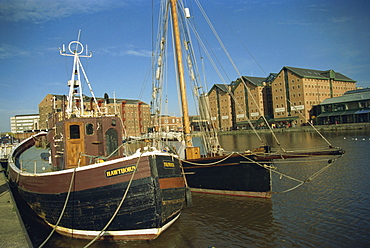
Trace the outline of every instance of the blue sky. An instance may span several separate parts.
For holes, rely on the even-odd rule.
[[[112,97],[114,91],[117,98],[138,99],[150,103],[150,74],[152,42],[152,8],[154,8],[154,20],[157,20],[158,0],[52,0],[0,0],[0,132],[10,131],[9,117],[20,114],[31,114],[38,113],[38,104],[48,94],[68,94],[67,83],[69,79],[72,61],[68,58],[59,55],[58,48],[77,38],[78,30],[82,30],[80,42],[88,45],[94,57],[81,61],[84,65],[96,96],[102,97],[106,91]],[[242,75],[266,77],[270,72],[279,72],[283,66],[288,66],[322,70],[332,69],[357,81],[357,86],[370,87],[370,1],[362,0],[273,0],[269,1],[257,0],[200,0],[200,1]],[[209,88],[215,83],[221,83],[212,71],[207,77]],[[230,66],[225,66],[230,80],[235,80],[238,76]],[[185,0],[195,19],[198,12],[192,8],[197,6],[192,1]],[[169,114],[178,115],[176,108],[170,110]],[[203,25],[199,23],[198,29]]]

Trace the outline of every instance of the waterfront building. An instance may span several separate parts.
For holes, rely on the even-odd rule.
[[[242,78],[238,78],[229,85],[221,84],[215,84],[211,89],[207,95],[208,96],[207,100],[209,107],[211,124],[219,130],[228,130],[250,127],[249,121],[254,124],[263,116],[269,115],[272,112],[271,107],[271,90],[270,85],[276,74],[271,73],[268,77],[258,77],[242,76]]]
[[[121,100],[117,100],[116,99],[117,103],[110,103],[110,111],[116,111],[115,113],[122,116],[121,117],[128,136],[137,136],[143,133],[147,133],[150,126],[150,107],[147,103],[137,100],[119,99]]]
[[[120,116],[127,135],[130,136],[138,136],[142,133],[147,132],[150,125],[150,109],[149,105],[139,100],[121,99],[115,99],[109,98],[107,94],[105,94],[104,98],[96,98],[96,103],[92,97],[83,96],[84,113],[93,116],[100,111],[104,115]],[[40,125],[41,130],[50,128],[48,122],[49,118],[58,118],[62,120],[64,111],[67,103],[65,95],[59,95],[49,94],[39,103]]]
[[[263,90],[265,85],[264,82],[265,78],[257,77],[250,77],[244,76],[241,78],[243,79],[239,78],[231,83],[232,90],[233,96],[233,115],[235,122],[240,122],[245,121],[248,119],[253,121],[258,119],[262,115],[264,115],[264,111]]]
[[[180,117],[165,115],[157,116],[156,118],[153,114],[152,119],[152,123],[153,123],[152,127],[153,127],[155,131],[166,132],[173,132],[182,131],[182,124],[181,117]]]
[[[242,76],[243,79],[239,78],[231,83],[232,91],[232,97],[233,103],[232,107],[233,117],[233,128],[241,128],[249,126],[249,121],[254,124],[263,116],[269,115],[271,111],[269,107],[271,104],[271,100],[270,81],[274,78],[275,74],[270,74],[268,78],[262,77],[256,77]]]
[[[50,117],[51,117],[53,113],[62,113],[66,108],[66,96],[64,95],[59,95],[47,94],[44,98],[39,104],[38,106],[39,110],[40,122],[40,128],[43,129],[47,129],[49,128],[48,121]]]
[[[314,115],[313,106],[317,105],[326,99],[340,96],[348,91],[356,89],[356,81],[340,73],[333,70],[327,70],[325,71],[301,68],[290,67],[284,66],[279,73],[271,73],[267,78],[245,76],[234,81],[229,85],[221,84],[215,84],[208,93],[208,99],[210,111],[210,119],[214,126],[219,130],[226,130],[244,128],[249,127],[249,121],[256,126],[263,125],[265,119],[271,124],[278,126],[302,125],[311,120]]]
[[[40,119],[39,114],[25,114],[23,115],[14,115],[16,116],[10,118],[11,130],[12,133],[14,134],[32,131],[32,130],[36,130],[40,129],[39,125],[39,121]]]
[[[340,96],[344,94],[345,92],[356,89],[356,81],[351,79],[344,75],[333,70],[328,70],[324,71],[300,68],[289,67],[285,66],[281,70],[271,84],[273,115],[274,120],[286,121],[290,123],[293,121],[299,125],[306,123],[310,118],[310,112],[313,106],[319,104],[326,99]]]
[[[325,99],[321,104],[317,105],[318,109],[318,115],[313,117],[316,124],[334,124],[353,123],[370,122],[370,88],[347,91],[343,96]]]
[[[215,128],[219,130],[224,131],[231,130],[233,126],[232,104],[231,93],[230,95],[231,90],[231,86],[224,84],[215,84],[210,90],[208,94],[208,98],[210,109],[210,115],[211,125]]]

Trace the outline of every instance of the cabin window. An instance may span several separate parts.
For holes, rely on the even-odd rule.
[[[94,125],[91,123],[87,123],[85,127],[86,135],[93,135],[94,133]]]
[[[70,125],[70,139],[80,139],[80,130],[79,125]]]
[[[116,129],[112,128],[111,128],[107,130],[105,134],[106,146],[106,150],[107,156],[117,156],[118,154],[118,149],[117,151],[118,145],[118,134]]]

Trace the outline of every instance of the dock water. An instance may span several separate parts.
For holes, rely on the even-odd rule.
[[[29,247],[33,247],[29,238],[25,227],[18,211],[17,206],[7,182],[4,169],[0,165],[0,219],[1,223],[0,228],[0,247],[15,248],[19,247],[22,248]]]

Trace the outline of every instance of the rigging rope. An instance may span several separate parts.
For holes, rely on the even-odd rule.
[[[103,235],[103,234],[115,218],[120,210],[122,205],[125,200],[129,190],[131,186],[131,184],[133,180],[138,168],[139,162],[143,153],[142,151],[136,163],[135,169],[132,174],[128,185],[120,202],[111,218],[99,233],[96,237],[87,244],[87,245],[83,247],[86,248],[90,246]]]
[[[201,119],[205,119],[209,121],[211,125],[206,127],[201,123],[199,126],[203,139],[206,151],[211,151],[212,147],[219,147],[219,143],[217,135],[213,121],[209,117],[207,113],[211,113],[209,104],[204,100],[201,99],[208,94],[204,90],[203,84],[208,90],[205,77],[203,83],[199,75],[200,75],[196,60],[196,56],[192,45],[193,43],[190,35],[190,31],[189,26],[192,28],[193,32],[197,34],[196,37],[198,41],[199,46],[198,46],[200,55],[201,53],[201,47],[207,52],[206,48],[200,44],[203,41],[199,38],[199,35],[194,28],[195,22],[192,26],[189,18],[181,18],[180,21],[183,32],[185,44],[185,52],[187,55],[187,62],[188,74],[190,82],[192,83],[194,100],[194,105],[199,107],[195,109]],[[185,8],[183,4],[179,3],[180,5],[180,9],[184,10]],[[204,68],[204,61],[201,55],[202,64]],[[182,10],[179,14],[185,15]],[[221,72],[219,74],[220,78],[222,78]],[[218,68],[214,66],[216,72]],[[211,62],[212,58],[208,56]]]
[[[286,193],[291,191],[303,185],[304,184],[309,182],[316,178],[316,177],[322,173],[327,169],[333,164],[335,160],[334,159],[328,161],[328,165],[325,166],[305,179],[306,180],[300,180],[287,175],[277,171],[274,170],[272,171],[280,175],[295,181],[299,182],[300,183],[295,186],[286,190],[278,192],[272,192],[273,194],[277,194]]]
[[[249,90],[241,75],[241,74],[235,64],[227,50],[221,39],[217,33],[210,20],[199,2],[200,1],[196,1],[198,7],[202,13],[208,24],[215,36],[232,65],[240,78],[248,93],[253,101],[259,112],[263,113],[260,108],[253,96]],[[266,143],[265,142],[262,138],[256,131],[249,118],[247,116],[247,120],[250,126],[253,130],[258,138],[262,143]],[[199,34],[193,29],[195,28],[191,26],[195,34],[206,53],[207,57],[211,58],[210,57],[209,54],[205,48],[199,37]],[[220,77],[221,79],[222,77],[219,72],[212,59],[210,59],[213,66],[218,73]],[[228,92],[233,99],[236,103],[238,102],[234,95],[233,95],[231,91]],[[277,139],[275,135],[274,137],[278,145],[280,146],[280,143],[278,139]],[[262,118],[266,119],[263,114],[261,114]],[[225,81],[223,79],[223,84],[227,85]],[[241,108],[239,104],[236,105],[240,108]]]
[[[286,152],[284,148],[281,146],[280,142],[277,137],[273,131],[266,118],[262,113],[261,109],[254,98],[248,87],[243,77],[240,73],[234,62],[213,26],[210,20],[203,9],[198,0],[195,1],[214,34],[225,53],[231,63],[239,76],[241,81],[251,98],[256,107],[261,114],[262,118],[272,134],[274,139],[277,143],[281,151]],[[187,18],[188,22],[182,25],[185,31],[186,29],[185,35],[188,35],[188,27],[190,26],[197,38],[200,45],[209,59],[216,72],[219,76],[223,80],[224,84],[228,86],[223,78],[214,61],[211,57],[203,42],[200,38],[199,33],[195,29],[194,24],[193,26]],[[214,165],[223,162],[233,154],[233,152],[219,161],[206,164],[201,164],[184,160],[184,162],[195,165]],[[266,168],[279,174],[274,167],[263,165],[252,159],[244,157],[252,163],[258,164],[260,167]],[[195,94],[199,101],[199,95],[197,81],[191,78],[191,82],[194,83],[194,88]],[[186,49],[189,53],[188,58],[194,62],[195,58],[194,54],[190,51],[192,49],[189,43],[186,47],[190,49]],[[252,124],[249,118],[246,119],[253,130],[256,134],[260,141],[264,142]],[[236,103],[238,102],[236,98],[232,93],[233,92],[227,91]],[[299,182],[303,184],[305,182],[288,176],[286,177]],[[311,176],[312,179],[316,177],[316,173],[320,174],[324,170],[320,170]],[[188,68],[191,72],[192,69],[198,67],[188,64]],[[190,35],[189,38],[184,40],[190,40]],[[304,154],[302,157],[306,157]],[[186,24],[190,24],[187,26]]]
[[[74,168],[72,175],[68,192],[62,211],[58,219],[58,220],[53,229],[50,233],[49,235],[39,247],[40,248],[42,248],[49,240],[55,231],[59,224],[64,214],[67,204],[69,200],[70,195],[75,176],[76,168]]]
[[[292,107],[296,110],[296,113],[297,111],[299,115],[305,119],[306,123],[308,123],[321,137],[330,147],[332,147],[331,143],[317,130],[314,126],[300,111],[291,103],[290,99],[287,98],[287,99]]]
[[[216,162],[210,163],[202,163],[202,164],[191,162],[187,160],[183,160],[184,162],[195,165],[203,165],[207,166],[208,165],[212,165],[220,163],[224,161],[230,157],[233,156],[231,155],[235,153],[233,152],[226,157]]]
[[[310,182],[327,169],[334,163],[335,159],[330,159],[328,165],[327,165],[311,175],[304,180],[301,180],[285,174],[281,172],[277,171],[277,167],[273,166],[270,166],[266,164],[262,164],[238,152],[233,152],[223,159],[213,163],[201,164],[192,162],[185,160],[184,161],[184,162],[195,165],[214,165],[222,162],[229,158],[231,155],[235,153],[249,161],[249,163],[253,163],[259,166],[277,174],[281,176],[281,177],[285,177],[291,180],[298,182],[299,184],[291,188],[284,191],[278,192],[273,192],[273,194],[284,193],[286,193],[295,189],[301,186],[306,183]],[[326,159],[324,160],[314,160],[317,161],[325,161]],[[276,163],[272,161],[268,163]],[[291,161],[294,162],[298,162],[296,161]]]

